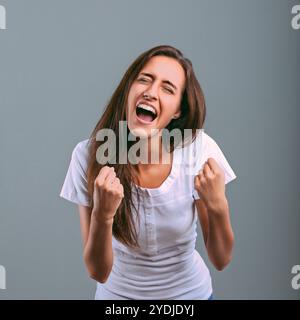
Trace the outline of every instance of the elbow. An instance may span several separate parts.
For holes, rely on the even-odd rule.
[[[109,277],[110,271],[106,270],[106,272],[100,271],[96,266],[95,268],[95,264],[90,262],[85,261],[87,272],[90,278],[100,283],[105,283]]]
[[[230,243],[230,248],[226,250],[228,252],[221,257],[218,258],[220,259],[214,259],[214,264],[215,268],[219,271],[223,271],[230,263],[232,259],[234,243],[234,237],[233,234]]]
[[[219,261],[215,261],[214,265],[216,269],[216,270],[221,271],[223,271],[226,267],[231,261],[231,256],[229,257],[225,260]]]
[[[217,271],[221,271],[225,269],[226,265],[227,264],[216,264],[214,265]]]
[[[217,258],[214,254],[214,256],[210,256],[210,259],[212,263],[217,271],[223,271],[230,263],[232,259],[232,252],[225,254],[221,256],[220,254]]]
[[[108,277],[109,276],[105,277],[102,276],[98,274],[100,273],[95,272],[89,272],[89,277],[94,280],[98,282],[103,284],[104,283],[107,281]]]
[[[111,266],[109,267],[103,268],[103,266],[100,270],[99,265],[99,263],[94,263],[96,262],[92,260],[84,253],[83,259],[86,267],[87,272],[90,278],[100,283],[105,283],[107,280],[110,274],[112,268]]]

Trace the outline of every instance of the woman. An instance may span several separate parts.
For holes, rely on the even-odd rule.
[[[97,281],[96,299],[193,299],[212,299],[213,292],[210,273],[202,258],[195,249],[197,221],[199,217],[205,244],[209,258],[216,269],[221,270],[231,261],[234,237],[230,221],[229,205],[225,193],[225,184],[237,177],[216,142],[203,131],[206,110],[204,96],[193,70],[192,63],[174,47],[163,45],[152,48],[140,55],[128,69],[109,102],[103,114],[89,138],[78,143],[73,151],[70,165],[61,191],[60,196],[79,205],[84,260],[90,277]],[[189,128],[188,143],[175,143],[175,137],[167,148],[164,132],[174,131],[182,135]],[[115,136],[116,149],[113,143],[104,141],[102,132],[108,128]],[[138,143],[128,137],[136,137],[139,143],[139,151],[130,160],[129,151]],[[140,161],[140,154],[157,159],[156,163]],[[121,122],[126,124],[125,132],[118,129]],[[118,147],[126,140],[125,148]],[[106,142],[107,152],[103,153],[104,147]],[[169,156],[170,161],[163,161]]]

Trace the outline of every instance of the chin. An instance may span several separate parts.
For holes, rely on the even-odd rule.
[[[132,135],[142,138],[142,139],[151,137],[152,136],[157,132],[156,125],[157,127],[157,123],[158,122],[154,121],[151,123],[144,123],[142,122],[134,115],[131,120],[133,121],[128,121],[128,127]]]
[[[142,127],[136,127],[132,128],[129,128],[131,134],[142,139],[144,139],[152,137],[158,134],[158,129],[154,128],[148,128],[146,129]]]

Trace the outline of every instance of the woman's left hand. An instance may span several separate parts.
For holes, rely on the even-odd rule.
[[[207,208],[214,211],[222,210],[226,205],[227,201],[225,193],[225,176],[223,171],[220,167],[217,162],[214,158],[208,158],[203,167],[195,177],[194,181],[195,187],[198,193],[200,198],[202,198]]]

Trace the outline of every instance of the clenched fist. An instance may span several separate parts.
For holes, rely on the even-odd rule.
[[[206,162],[204,163],[203,167],[195,177],[194,182],[195,188],[198,193],[200,198],[202,198],[205,204],[209,208],[216,208],[222,206],[226,202],[225,189],[225,176],[223,171],[218,164],[214,158],[208,158]]]
[[[117,177],[113,167],[103,166],[100,171],[94,182],[93,203],[94,203],[93,212],[98,221],[113,221],[114,216],[124,196],[124,190],[122,185]]]

